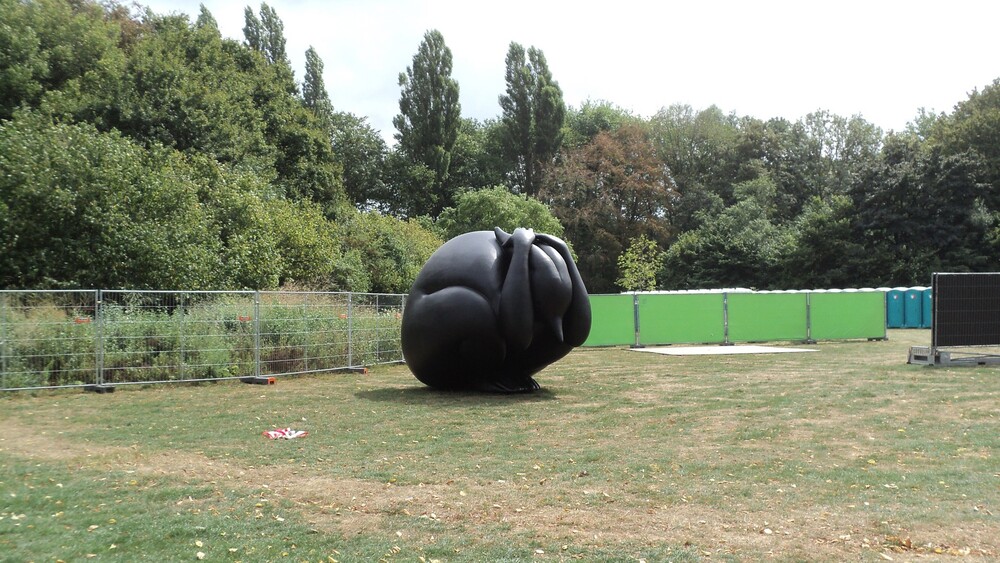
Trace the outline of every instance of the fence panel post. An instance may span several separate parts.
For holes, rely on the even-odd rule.
[[[806,292],[806,343],[814,343],[815,341],[812,337],[812,329],[811,300],[811,292]]]
[[[402,340],[402,317],[405,315],[409,294],[403,294],[400,300],[399,320],[398,335],[396,339],[395,345],[397,348],[400,362],[405,363],[405,357],[403,356],[401,338]]]
[[[303,295],[302,306],[302,313],[303,325],[306,331],[310,330],[314,326],[309,307],[310,306],[309,299],[310,295],[307,293]],[[303,349],[303,370],[307,372],[311,369],[309,368],[310,358],[310,341],[306,339],[302,343]]]
[[[185,322],[185,298],[186,294],[182,292],[179,296],[179,303],[175,312],[178,316],[180,329],[178,337],[179,355],[179,379],[184,380],[186,375],[185,364],[185,335],[186,331]]]
[[[639,298],[637,293],[633,293],[633,311],[634,333],[634,341],[633,348],[639,348],[643,347],[641,344],[641,333],[639,309]]]
[[[253,337],[254,345],[254,376],[259,379],[262,373],[261,364],[261,342],[260,338],[261,334],[260,327],[260,291],[254,291],[253,323],[254,331]]]
[[[354,367],[353,358],[353,305],[352,292],[348,292],[348,302],[347,300],[348,310],[347,314],[348,326],[348,367]]]
[[[375,323],[376,328],[374,336],[375,340],[375,362],[380,362],[382,357],[381,346],[384,328],[383,327],[381,321]],[[375,302],[375,317],[380,320],[382,312],[380,304],[380,295],[376,293]]]
[[[724,340],[723,345],[730,345],[731,343],[729,339],[729,328],[728,305],[728,292],[723,292],[723,318]]]
[[[95,320],[96,324],[95,335],[95,366],[96,384],[99,386],[104,385],[104,355],[105,351],[104,330],[103,297],[103,290],[97,289],[95,292]]]
[[[7,315],[7,294],[4,292],[0,292],[0,389],[7,389],[8,356]]]

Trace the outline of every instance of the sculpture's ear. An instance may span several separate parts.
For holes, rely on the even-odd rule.
[[[562,320],[563,324],[564,342],[572,346],[580,346],[587,338],[591,329],[592,315],[588,294],[584,282],[565,242],[554,236],[543,234],[538,234],[535,239],[552,247],[563,259],[567,267],[572,284],[572,300]]]
[[[510,240],[512,235],[503,231],[500,227],[495,227],[494,232],[497,240],[501,247],[505,247]]]
[[[534,316],[531,292],[529,259],[535,234],[529,230],[517,229],[513,235],[509,235],[496,227],[495,233],[505,253],[510,253],[510,262],[502,285],[498,311],[501,332],[510,351],[521,351],[527,349],[532,340]]]

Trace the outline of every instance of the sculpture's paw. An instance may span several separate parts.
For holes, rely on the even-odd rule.
[[[525,378],[504,378],[481,382],[476,390],[484,392],[509,394],[530,393],[541,389],[540,385],[531,377]]]

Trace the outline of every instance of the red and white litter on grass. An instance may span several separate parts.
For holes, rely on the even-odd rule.
[[[277,429],[265,431],[262,434],[270,439],[292,439],[304,437],[309,433],[306,431],[294,430],[291,428],[284,428],[280,429]]]

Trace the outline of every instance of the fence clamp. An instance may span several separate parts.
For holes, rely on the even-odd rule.
[[[276,384],[276,377],[264,376],[259,377],[257,376],[249,376],[241,378],[241,381],[245,383],[251,384],[268,385],[272,385]]]

